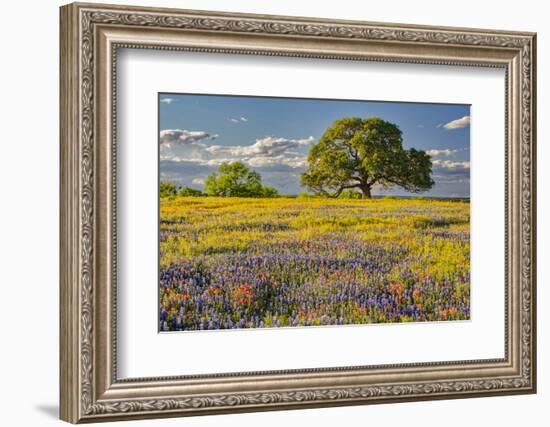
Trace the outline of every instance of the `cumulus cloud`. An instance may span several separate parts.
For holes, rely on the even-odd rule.
[[[461,188],[470,183],[470,161],[454,161],[446,159],[433,159],[432,162],[433,170],[433,174],[432,176],[437,186],[444,185],[457,185]],[[463,194],[469,194],[467,192]]]
[[[205,183],[205,179],[203,178],[195,178],[191,180],[192,184],[201,185],[203,185]]]
[[[280,156],[268,157],[270,156],[260,157],[262,156],[248,158],[246,161],[250,166],[259,168],[273,166],[284,165],[288,166],[292,168],[301,168],[307,166],[307,157],[298,155],[294,156],[278,155]]]
[[[163,148],[161,152],[161,160],[176,162],[192,162],[203,166],[216,167],[223,163],[228,163],[240,161],[254,168],[275,170],[303,168],[307,165],[307,147],[316,141],[312,136],[300,139],[295,139],[271,136],[257,139],[253,145],[209,145],[211,140],[217,136],[200,131],[167,130],[161,132],[161,142]]]
[[[446,156],[450,156],[458,152],[458,150],[456,149],[434,149],[430,150],[427,150],[426,153],[431,156],[434,157]]]
[[[443,184],[466,184],[470,183],[470,179],[469,174],[462,173],[458,172],[459,173],[436,174],[432,175],[433,178],[438,185]]]
[[[231,118],[228,120],[234,123],[244,122],[248,122],[248,118],[242,116],[238,118]]]
[[[436,160],[432,160],[432,164],[434,168],[443,169],[449,169],[453,170],[460,169],[470,169],[470,162],[464,161],[460,162],[448,160],[434,159]]]
[[[451,130],[463,128],[468,127],[470,124],[470,116],[463,116],[462,118],[456,119],[449,122],[445,124],[443,124],[443,128],[447,130]]]
[[[167,98],[163,98],[159,101],[162,103],[170,105],[171,104],[175,102],[176,100],[173,98],[165,97]]]
[[[232,156],[239,156],[243,157],[254,156],[256,157],[267,156],[273,157],[282,154],[293,154],[292,150],[302,146],[308,146],[314,142],[314,139],[311,135],[309,138],[301,139],[296,139],[278,138],[269,136],[264,138],[259,139],[258,138],[254,144],[246,146],[227,146],[215,145],[209,146],[206,150],[211,153],[221,153],[228,154]]]
[[[216,139],[219,135],[213,135],[207,132],[203,131],[191,131],[180,129],[168,129],[160,131],[160,145],[170,146],[173,144],[181,144],[181,145],[198,143],[203,140],[211,140]]]
[[[227,146],[215,145],[207,147],[205,151],[216,157],[211,162],[235,161],[239,160],[253,167],[262,167],[280,165],[285,165],[294,168],[305,167],[307,158],[305,154],[301,154],[298,150],[302,147],[307,147],[316,140],[311,136],[303,139],[291,139],[279,137],[269,137],[257,139],[254,144],[246,146]]]

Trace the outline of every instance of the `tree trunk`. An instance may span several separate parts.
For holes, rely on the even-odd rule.
[[[365,199],[369,199],[372,197],[371,194],[371,186],[369,185],[363,185],[365,186],[361,186],[360,189],[362,193],[362,198]]]

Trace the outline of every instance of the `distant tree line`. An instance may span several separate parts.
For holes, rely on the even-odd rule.
[[[161,198],[169,197],[173,197],[177,195],[184,196],[206,196],[206,194],[199,190],[189,187],[182,187],[177,184],[173,182],[167,181],[161,181],[159,190]]]

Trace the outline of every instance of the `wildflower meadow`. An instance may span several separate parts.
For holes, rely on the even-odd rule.
[[[468,200],[405,198],[348,199],[313,197],[242,198],[228,197],[173,196],[160,199],[159,331],[173,331],[284,327],[463,320],[470,317],[470,204]]]

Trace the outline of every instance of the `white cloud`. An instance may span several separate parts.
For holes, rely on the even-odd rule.
[[[203,131],[191,131],[179,129],[167,129],[160,131],[160,144],[168,147],[174,144],[193,144],[203,140],[212,140],[217,138],[219,136],[216,134],[212,135],[207,132]]]
[[[203,178],[196,178],[192,179],[192,184],[201,185],[203,185],[205,183],[205,179]]]
[[[184,161],[197,163],[203,166],[217,167],[224,163],[230,163],[240,161],[251,167],[256,168],[275,166],[287,166],[294,169],[304,167],[307,165],[307,156],[296,156],[290,157],[283,155],[273,157],[267,156],[258,156],[241,158],[237,157],[222,157],[207,159],[186,158],[180,157],[162,157],[162,160],[169,160],[182,162]]]
[[[433,157],[444,156],[450,156],[458,152],[458,150],[456,149],[434,149],[430,150],[427,150],[426,153],[431,156]]]
[[[246,160],[248,164],[253,167],[262,167],[280,165],[284,165],[288,166],[292,168],[296,168],[305,167],[307,164],[307,157],[298,155],[293,157],[282,155],[271,157],[267,156],[263,157],[253,157]]]
[[[432,165],[437,168],[446,169],[469,169],[470,167],[470,162],[465,161],[461,162],[458,162],[449,160],[445,160],[435,159],[436,160],[432,160]]]
[[[161,132],[161,143],[163,148],[161,152],[161,160],[180,162],[192,162],[199,165],[216,167],[223,163],[241,161],[251,167],[257,168],[282,166],[294,169],[306,166],[307,162],[306,148],[316,141],[313,137],[298,139],[291,139],[279,137],[266,137],[257,139],[255,143],[250,145],[208,145],[207,141],[212,139],[218,135],[210,135],[206,132],[198,131],[167,130]]]
[[[462,118],[456,119],[449,122],[443,125],[443,127],[447,130],[452,130],[467,127],[470,125],[470,116],[463,116]]]
[[[229,154],[232,156],[259,156],[257,157],[268,156],[272,157],[281,154],[295,154],[291,150],[303,146],[311,145],[314,141],[314,139],[311,135],[309,138],[301,139],[293,139],[269,137],[259,139],[258,138],[254,144],[246,146],[228,146],[214,145],[207,148],[207,151],[211,153],[222,153]]]
[[[452,183],[459,184],[465,184],[470,182],[469,171],[464,172],[453,172],[445,174],[446,173],[440,174],[433,174],[432,177],[436,182],[438,184],[448,184]]]
[[[173,98],[163,98],[159,101],[162,103],[168,104],[169,105],[175,102],[176,100]]]
[[[242,116],[238,118],[231,118],[228,120],[234,123],[244,122],[248,122],[248,118]]]

